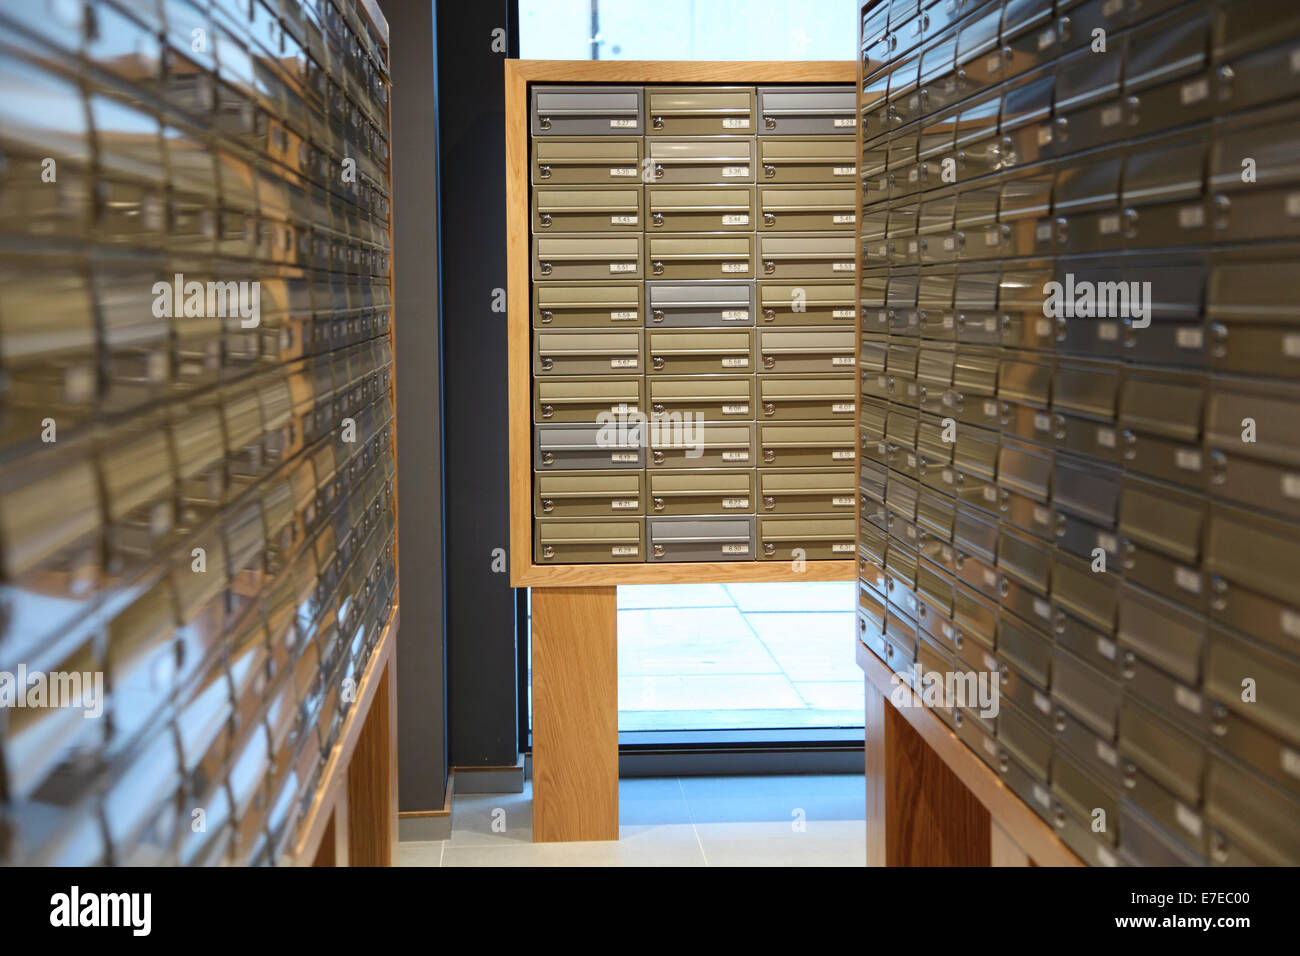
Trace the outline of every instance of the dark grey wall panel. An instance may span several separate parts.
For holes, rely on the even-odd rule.
[[[397,645],[399,730],[399,804],[402,811],[430,810],[444,806],[447,769],[443,494],[441,345],[438,260],[436,28],[432,3],[386,3],[391,30],[394,91],[392,106],[394,196],[401,195],[399,211],[394,215],[396,253],[395,306],[404,323],[395,357],[398,372],[397,409],[399,424],[398,480],[402,507],[399,515],[401,624]]]
[[[510,27],[509,2],[444,3],[437,6],[440,168],[441,172],[445,394],[447,593],[450,761],[454,765],[475,766],[513,764],[517,753],[517,692],[514,597],[503,562],[493,560],[493,549],[508,549],[506,362],[506,315],[493,309],[495,290],[506,287],[504,181],[504,39]]]

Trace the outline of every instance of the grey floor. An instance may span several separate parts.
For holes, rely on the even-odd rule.
[[[533,844],[531,828],[531,783],[522,794],[461,795],[454,798],[452,837],[447,841],[400,844],[399,866],[865,866],[864,779],[863,774],[821,776],[636,778],[620,780],[620,840],[606,842]]]

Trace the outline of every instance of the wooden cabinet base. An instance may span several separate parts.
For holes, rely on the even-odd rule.
[[[866,702],[865,710],[867,861],[868,866],[933,866],[1082,865],[1079,860],[1055,835],[1001,780],[904,686],[909,706],[896,706],[890,696],[898,690],[891,669],[859,641],[856,658],[865,675]]]
[[[532,592],[533,781],[533,837],[535,842],[617,840],[619,831],[618,765],[617,629],[616,586],[537,588]]]
[[[306,816],[291,860],[298,866],[390,866],[396,863],[398,835],[396,703],[396,638],[398,615],[396,607],[357,685],[355,702],[323,774],[317,797]]]

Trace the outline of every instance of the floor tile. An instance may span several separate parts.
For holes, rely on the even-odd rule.
[[[779,666],[794,681],[837,681],[854,680],[861,684],[861,672],[856,663],[854,648],[855,615],[851,610],[842,612],[752,613],[745,616],[748,624],[757,634]]]
[[[821,711],[811,709],[801,702],[799,708],[777,709],[742,709],[720,710],[698,709],[672,710],[619,710],[619,729],[623,731],[656,730],[724,730],[833,728],[848,727],[862,727],[863,709],[860,705],[855,711]]]
[[[501,794],[472,794],[456,795],[449,846],[475,846],[532,843],[532,807],[531,780],[525,784],[523,793]]]
[[[448,846],[443,857],[443,866],[703,866],[705,861],[694,826],[688,824],[656,826],[620,826],[620,840],[612,841],[466,847]]]
[[[617,604],[619,608],[695,607],[732,606],[734,602],[721,584],[668,584],[664,585],[622,585],[617,587]]]
[[[691,824],[691,817],[680,782],[676,777],[653,777],[649,778],[627,778],[620,780],[619,795],[620,825],[625,826],[680,824]]]
[[[848,867],[865,866],[865,822],[861,820],[806,821],[795,818],[787,822],[713,823],[696,824],[706,861],[709,866],[825,866]]]
[[[440,840],[435,842],[409,842],[399,843],[397,850],[397,865],[401,867],[440,867],[444,847],[444,843]]]
[[[689,609],[624,610],[618,613],[619,671],[622,676],[660,675],[694,676],[728,674],[779,674],[782,669],[735,608],[699,608]],[[851,652],[851,638],[845,641]]]
[[[743,675],[691,676],[651,676],[619,675],[619,710],[636,711],[700,710],[700,703],[707,703],[711,710],[793,709],[805,705],[785,675],[749,674]]]
[[[694,823],[785,822],[800,819],[808,821],[859,820],[865,818],[865,777],[861,774],[803,775],[747,777],[682,777],[681,782]]]
[[[850,582],[809,582],[805,583],[748,583],[730,584],[724,585],[739,608],[744,611],[853,611],[855,604],[854,583]]]
[[[857,721],[861,723],[864,713],[864,697],[865,689],[863,680],[855,681],[823,681],[819,682],[799,681],[795,682],[795,689],[808,704],[810,708],[816,711],[849,711],[857,714]]]

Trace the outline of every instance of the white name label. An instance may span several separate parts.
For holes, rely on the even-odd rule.
[[[638,217],[634,215],[612,215],[610,220],[612,225],[637,225]]]
[[[611,461],[617,463],[636,463],[639,459],[638,453],[611,453]]]
[[[611,368],[626,369],[633,369],[638,367],[638,359],[634,358],[617,358],[611,360]]]
[[[856,214],[836,214],[832,216],[832,222],[835,224],[851,224],[856,222]]]
[[[723,310],[720,317],[725,321],[741,321],[749,319],[749,312],[746,308],[741,310]]]
[[[637,167],[610,167],[610,175],[614,177],[636,177],[638,173]]]
[[[637,119],[610,119],[610,128],[627,129],[635,129],[637,126]]]
[[[742,178],[750,176],[750,167],[746,165],[744,166],[723,166],[721,173],[724,178]]]
[[[634,272],[638,269],[636,263],[611,263],[609,269],[610,273],[627,273]]]
[[[835,118],[833,121],[833,128],[849,128],[855,126],[855,120],[852,118]]]
[[[856,409],[855,403],[850,402],[848,403],[833,403],[831,409],[834,414],[848,413],[853,413]]]
[[[1184,207],[1178,211],[1178,223],[1181,228],[1185,229],[1198,228],[1204,225],[1205,219],[1204,209],[1201,205]]]
[[[722,407],[722,413],[728,415],[748,414],[750,410],[750,405],[746,403],[741,404],[724,404]]]
[[[635,556],[639,554],[639,546],[615,546],[611,548],[611,556]]]
[[[851,366],[855,365],[855,357],[851,356],[832,356],[832,366]]]
[[[1185,567],[1176,567],[1174,571],[1174,583],[1180,588],[1195,594],[1199,594],[1201,590],[1201,578],[1198,572]]]
[[[855,501],[854,496],[836,496],[832,498],[832,507],[850,507],[854,505]]]
[[[855,317],[855,310],[851,309],[833,309],[831,314],[832,318],[841,319],[851,319]]]
[[[742,497],[730,497],[722,499],[722,506],[727,509],[737,509],[748,508],[750,503],[750,499]]]
[[[623,321],[636,320],[638,317],[638,313],[635,309],[628,311],[612,311],[610,315],[612,321]]]
[[[832,544],[831,549],[832,553],[851,553],[855,551],[855,545],[852,543],[839,543],[835,544]]]
[[[748,214],[726,214],[721,217],[723,225],[746,225],[750,222],[750,218]]]
[[[854,456],[854,452],[850,451],[833,451],[831,454],[831,460],[852,460]]]
[[[840,167],[833,167],[833,175],[838,176],[852,176],[857,174],[857,166],[842,166]]]
[[[612,509],[620,510],[635,509],[639,507],[639,499],[616,499],[611,502]]]
[[[837,272],[854,272],[856,267],[854,262],[837,262],[832,264],[832,271]]]
[[[751,458],[747,449],[743,451],[724,451],[721,456],[723,461],[747,461]]]
[[[738,368],[749,367],[749,357],[726,357],[721,360],[721,364],[723,368]]]
[[[750,549],[748,543],[740,543],[738,544],[722,544],[722,554],[748,554]]]
[[[748,129],[751,125],[750,118],[723,118],[722,125],[724,129]]]
[[[721,263],[721,269],[723,273],[747,273],[749,269],[748,263]]]

